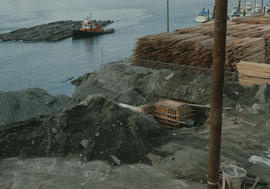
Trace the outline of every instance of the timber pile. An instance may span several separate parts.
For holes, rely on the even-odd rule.
[[[134,58],[137,59],[150,60],[160,62],[167,62],[182,65],[194,66],[204,68],[211,68],[212,64],[213,33],[214,27],[213,21],[195,27],[177,30],[173,32],[146,36],[138,39],[134,53]],[[269,54],[270,56],[270,21],[270,16],[265,16],[261,17],[245,17],[244,20],[238,19],[228,23],[227,53],[226,70],[229,71],[237,71],[237,63],[242,60],[246,61],[266,63],[270,63]],[[138,65],[147,66],[147,61],[135,61],[134,64]]]
[[[241,85],[245,86],[249,86],[254,84],[265,83],[269,83],[270,85],[270,64],[266,64],[250,62],[242,61],[237,64],[237,68],[239,75],[239,81]]]

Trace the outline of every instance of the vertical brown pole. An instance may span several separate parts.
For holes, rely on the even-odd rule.
[[[224,68],[226,57],[226,41],[227,19],[227,12],[228,0],[215,0],[215,18],[214,35],[213,58],[213,72],[212,79],[211,102],[211,123],[210,134],[209,147],[208,170],[208,180],[207,189],[218,189],[219,186],[218,181],[219,174],[220,154],[221,139],[222,121],[223,96],[224,78]]]
[[[170,15],[169,10],[169,0],[167,0],[167,32],[169,32],[169,13]]]

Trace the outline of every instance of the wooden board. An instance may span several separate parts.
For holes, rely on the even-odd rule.
[[[242,61],[237,64],[237,68],[239,73],[239,81],[241,85],[246,86],[262,83],[269,83],[270,85],[270,64],[257,63],[244,61]]]

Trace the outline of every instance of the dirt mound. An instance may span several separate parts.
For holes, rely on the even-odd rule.
[[[90,96],[72,109],[62,112],[56,116],[40,118],[7,126],[0,129],[0,157],[3,158],[17,156],[29,157],[42,156],[65,156],[70,153],[75,154],[80,154],[84,160],[98,159],[114,161],[119,160],[126,163],[132,163],[142,161],[153,145],[158,145],[163,138],[168,132],[164,129],[150,116],[133,112],[127,109],[122,108],[112,101],[108,100],[104,97],[100,95]]]
[[[30,89],[25,89],[18,91],[4,92],[0,92],[0,107],[1,105],[0,114],[0,126],[20,121],[24,121],[29,119],[43,115],[48,115],[53,114],[64,108],[69,108],[76,104],[76,101],[68,97],[63,95],[53,96],[41,89],[37,88]]]

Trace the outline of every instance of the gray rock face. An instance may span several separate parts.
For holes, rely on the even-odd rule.
[[[201,150],[195,149],[190,149],[177,150],[171,155],[165,158],[159,159],[155,159],[155,157],[151,156],[150,157],[151,160],[152,158],[152,164],[154,167],[158,167],[162,169],[164,169],[171,172],[179,178],[184,178],[198,181],[203,180],[205,180],[205,176],[207,173],[207,168],[208,154],[205,152]]]
[[[4,41],[21,41],[19,40],[26,41],[52,41],[50,42],[58,41],[72,37],[72,31],[79,28],[80,27],[82,22],[80,21],[74,21],[68,20],[70,21],[59,21],[40,25],[28,28],[24,28],[17,30],[4,34],[0,34],[0,39]],[[93,21],[100,25],[105,26],[106,26],[112,23],[113,22],[109,20],[107,21]]]
[[[270,101],[270,85],[267,83],[263,83],[259,85],[259,88],[255,96],[255,100],[256,99],[261,103],[266,103]]]
[[[188,74],[178,71],[173,74],[174,80],[171,79],[172,75],[170,70],[154,70],[147,68],[134,66],[119,62],[113,62],[104,65],[97,71],[87,77],[77,85],[73,97],[77,99],[84,99],[90,94],[101,93],[110,98],[122,103],[134,105],[144,104],[148,101],[154,100],[158,97],[164,96],[174,98],[179,98],[184,100],[203,101],[208,101],[209,93],[198,95],[196,91],[198,83],[194,82],[194,78]],[[208,88],[209,86],[208,82],[203,83],[201,82],[203,88]]]
[[[69,110],[63,111],[55,116],[31,120],[0,128],[0,158],[19,156],[25,157],[46,156],[65,156],[69,154],[80,154],[85,161],[94,159],[111,160],[111,155],[117,156],[122,163],[131,163],[143,161],[145,156],[153,146],[158,145],[167,135],[167,131],[163,128],[150,116],[133,112],[127,109],[122,108],[113,102],[99,95],[89,97],[78,105]]]
[[[98,70],[90,74],[85,75],[85,77],[81,77],[73,83],[76,84],[76,89],[73,95],[74,98],[82,100],[90,94],[103,94],[107,97],[122,103],[133,105],[139,105],[159,99],[160,97],[164,97],[202,104],[210,104],[210,95],[211,79],[209,75],[199,74],[195,74],[182,70],[173,70],[165,69],[155,70],[148,68],[135,66],[121,62],[113,62],[104,65]],[[255,91],[247,93],[245,89],[236,82],[226,83],[224,93],[225,93],[224,102],[226,106],[231,106],[235,104],[239,101],[244,100],[243,95],[252,95],[253,99]]]
[[[0,92],[0,126],[20,121],[24,121],[29,119],[43,115],[47,115],[56,113],[62,109],[71,107],[76,104],[76,101],[67,96],[61,95],[57,96],[53,96],[41,89],[34,88],[32,89],[25,89],[18,91],[12,92]]]

